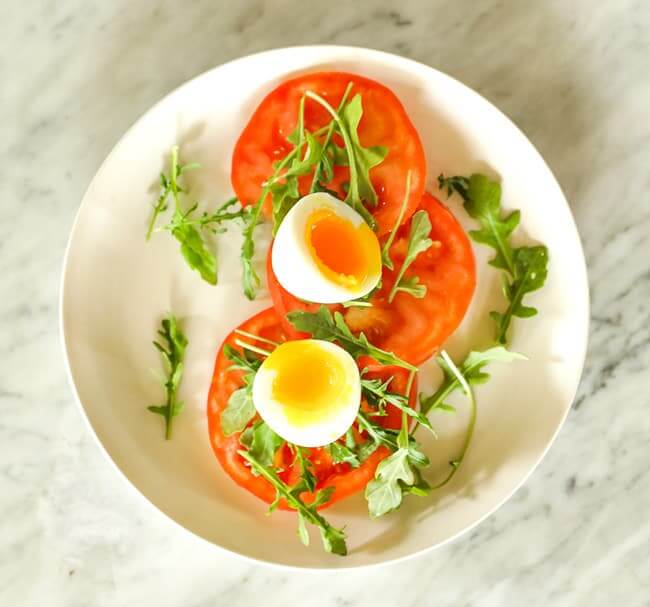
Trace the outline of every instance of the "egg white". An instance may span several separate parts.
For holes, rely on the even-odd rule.
[[[311,253],[305,235],[309,217],[316,211],[328,209],[340,217],[350,222],[355,228],[364,223],[362,216],[344,202],[326,193],[316,193],[305,196],[297,202],[284,218],[276,234],[272,252],[272,263],[273,271],[280,285],[295,297],[312,302],[325,304],[342,302],[364,296],[376,286],[381,277],[381,263],[376,272],[371,274],[357,287],[349,288],[334,282],[322,273]]]
[[[253,384],[253,402],[261,418],[281,437],[291,443],[304,447],[321,447],[333,442],[345,434],[355,420],[360,406],[361,388],[359,369],[351,355],[337,345],[321,340],[301,340],[316,345],[340,363],[344,371],[344,381],[347,388],[341,400],[332,404],[332,408],[324,414],[316,415],[306,423],[294,424],[290,418],[286,404],[275,399],[273,395],[273,383],[277,372],[267,367],[263,363],[257,372]]]

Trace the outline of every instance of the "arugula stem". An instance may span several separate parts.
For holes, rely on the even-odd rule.
[[[175,393],[169,393],[166,405],[165,420],[165,440],[170,440],[172,436],[172,413],[175,409],[176,403]]]
[[[244,459],[264,478],[274,487],[278,494],[282,496],[287,502],[292,507],[297,511],[309,522],[325,531],[332,530],[341,534],[344,532],[334,528],[326,519],[319,514],[315,508],[310,507],[291,491],[291,488],[280,479],[275,472],[266,467],[254,458],[248,451],[242,450],[238,450],[238,454]]]
[[[235,339],[235,344],[243,348],[264,356],[268,356],[272,353],[268,351],[238,339]]]
[[[170,167],[170,175],[169,180],[171,193],[175,203],[175,209],[180,212],[181,212],[179,205],[178,198],[178,187],[177,183],[178,165],[178,157],[179,147],[178,145],[174,145],[171,150]]]
[[[460,467],[465,457],[467,451],[472,439],[476,422],[477,410],[475,398],[472,390],[466,379],[444,349],[440,354],[451,372],[453,374],[468,398],[470,403],[470,418],[459,456],[450,463],[451,469],[446,477],[437,484],[432,486],[432,489],[438,489],[449,483]]]
[[[376,222],[370,213],[360,201],[358,186],[358,178],[356,162],[354,155],[352,143],[350,136],[339,114],[327,101],[317,94],[311,91],[306,91],[305,95],[318,103],[328,111],[338,126],[342,137],[344,141],[349,165],[350,177],[348,194],[346,200],[361,215],[369,226],[374,229],[376,228]]]
[[[357,307],[373,307],[372,303],[368,301],[363,301],[351,300],[349,301],[341,302],[341,304],[344,308]]]
[[[389,269],[393,269],[392,261],[390,258],[389,253],[397,231],[401,224],[410,195],[411,177],[412,173],[410,169],[407,173],[405,193],[397,219],[382,249],[382,260],[388,260],[391,264],[384,263]]]
[[[368,419],[364,413],[359,412],[357,416],[357,421],[360,427],[367,432],[370,437],[377,443],[382,444],[388,447],[392,450],[397,450],[398,447],[397,440],[391,440],[385,435],[377,433],[375,430],[374,424]]]
[[[240,329],[235,329],[234,332],[245,337],[267,344],[272,345],[275,347],[281,345],[277,342],[248,332]]]
[[[263,204],[271,188],[271,184],[268,182],[263,186],[261,194],[247,220],[246,225],[243,231],[243,240],[241,252],[241,256],[243,268],[244,292],[248,299],[254,299],[256,286],[259,286],[259,278],[252,265],[252,260],[255,249],[255,244],[253,238],[255,228],[259,220]],[[297,153],[299,148],[296,147],[280,161],[274,172],[271,181],[277,177],[282,169],[286,167],[293,159]],[[247,284],[247,277],[250,277],[251,283]]]
[[[167,378],[164,384],[166,395],[165,405],[152,405],[146,408],[151,412],[162,416],[165,422],[165,440],[171,439],[172,433],[171,428],[173,419],[182,409],[183,403],[178,401],[177,392],[181,384],[183,373],[183,360],[186,347],[188,342],[180,328],[175,317],[172,315],[162,320],[161,328],[158,332],[159,336],[164,339],[166,345],[154,340],[153,345],[160,353],[166,366]]]
[[[526,269],[526,274],[517,281],[518,285],[517,289],[514,294],[511,294],[509,305],[499,320],[498,325],[497,343],[506,344],[507,340],[506,335],[515,309],[521,305],[523,300],[523,296],[525,293],[526,279],[531,270],[528,266]],[[513,273],[513,279],[515,278]]]
[[[168,184],[161,193],[156,204],[155,205],[151,216],[146,234],[146,240],[149,241],[154,230],[156,220],[160,212],[162,212],[165,208],[167,198],[170,192],[169,184]]]
[[[401,427],[397,442],[399,448],[408,448],[409,442],[408,417],[409,417],[405,409],[402,410]],[[409,406],[410,394],[416,371],[412,369],[409,374],[405,393],[406,401],[406,406]]]
[[[319,162],[316,167],[314,173],[310,189],[310,193],[315,193],[322,171],[322,162]],[[322,145],[324,153],[333,135],[336,122],[333,120],[328,124],[326,135],[323,141]],[[350,92],[353,86],[353,82],[349,82],[347,86],[337,109],[338,114],[342,111],[344,107]]]
[[[396,279],[390,291],[388,298],[388,303],[391,304],[397,292],[398,287],[408,266],[405,260],[401,266]]]
[[[178,192],[176,179],[178,170],[178,155],[179,147],[176,145],[171,148],[170,167],[170,176],[162,193],[161,193],[152,213],[146,234],[146,240],[148,241],[153,233],[155,222],[159,213],[165,209],[167,197],[171,192],[173,195],[176,209],[178,209],[178,203],[177,196]]]

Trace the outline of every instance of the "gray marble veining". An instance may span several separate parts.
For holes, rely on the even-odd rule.
[[[0,59],[2,118],[0,122],[0,317],[2,364],[0,384],[0,605],[86,606],[145,605],[202,607],[209,605],[362,605],[445,606],[650,605],[650,415],[650,170],[650,3],[640,0],[519,1],[507,0],[317,2],[301,0],[172,3],[145,0],[104,2],[35,0],[6,6]],[[58,289],[64,245],[79,201],[98,165],[125,129],[158,98],[187,79],[223,61],[266,48],[307,43],[335,43],[374,47],[405,55],[441,69],[473,87],[511,116],[538,148],[556,174],[572,206],[586,251],[592,296],[592,327],[587,366],[575,406],[560,436],[540,468],[508,504],[464,538],[429,555],[382,569],[335,574],[294,574],[243,563],[180,531],[130,492],[99,453],[76,410],[64,374],[57,324]]]

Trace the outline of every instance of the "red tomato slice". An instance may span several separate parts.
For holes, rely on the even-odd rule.
[[[411,170],[411,190],[402,222],[406,222],[417,206],[424,191],[426,179],[426,163],[423,148],[417,132],[399,100],[392,91],[375,81],[353,74],[338,72],[323,72],[308,74],[283,82],[262,101],[241,134],[234,148],[231,175],[232,186],[239,200],[246,205],[255,203],[261,195],[262,185],[273,173],[273,164],[286,156],[293,147],[286,138],[296,128],[300,99],[307,90],[317,93],[337,108],[347,86],[352,81],[353,87],[348,99],[352,99],[357,93],[361,94],[363,113],[358,130],[359,140],[364,147],[385,146],[389,151],[383,162],[370,170],[370,178],[378,197],[378,205],[370,210],[378,223],[378,235],[388,233],[396,223],[405,193],[407,174]],[[305,105],[305,127],[312,132],[329,123],[331,118],[325,109],[313,100],[307,99]],[[344,198],[343,183],[347,181],[349,173],[347,167],[336,167],[334,180],[326,186]],[[303,195],[309,192],[310,177],[301,179],[300,188]],[[265,203],[265,213],[270,214],[270,196]]]
[[[395,271],[383,270],[382,288],[371,300],[372,308],[350,307],[344,313],[346,323],[353,332],[364,332],[373,344],[413,364],[420,364],[432,356],[460,324],[471,301],[476,283],[474,255],[466,233],[447,208],[430,194],[425,193],[418,207],[428,213],[432,226],[430,237],[435,245],[419,255],[404,276],[417,275],[427,288],[425,298],[417,299],[407,293],[399,292],[390,304],[386,300],[404,259],[410,225],[400,227],[391,249]],[[287,313],[296,309],[314,311],[319,306],[302,302],[283,289],[275,277],[270,263],[267,263],[267,274],[269,289],[275,306],[282,318],[283,325],[288,333],[294,335],[295,331],[286,318]]]
[[[234,331],[226,338],[217,355],[207,408],[210,443],[217,458],[223,469],[237,484],[269,504],[275,499],[275,490],[264,478],[253,475],[249,467],[237,452],[241,448],[239,433],[226,437],[221,430],[221,413],[227,405],[230,394],[243,385],[241,372],[229,369],[231,363],[223,354],[223,345],[228,344],[236,349]],[[380,447],[357,468],[353,468],[348,464],[334,464],[325,448],[310,449],[309,459],[312,463],[312,471],[317,479],[317,489],[333,486],[334,490],[330,501],[321,507],[326,507],[339,500],[363,489],[374,476],[377,464],[389,454],[388,448]],[[238,328],[249,333],[277,341],[283,341],[285,337],[277,312],[270,307],[246,321]],[[365,377],[384,380],[393,377],[390,387],[391,392],[405,393],[408,374],[403,368],[379,365],[368,359],[360,361],[360,367],[368,369]],[[300,473],[292,464],[292,457],[289,447],[278,450],[276,466],[285,470],[279,475],[286,483],[294,484]],[[401,412],[392,406],[387,406],[387,416],[372,418],[386,428],[399,428],[401,423]],[[415,381],[410,394],[410,406],[416,406],[417,385]],[[306,502],[313,500],[314,496],[308,493],[301,495]],[[280,502],[280,508],[288,509],[286,503]],[[259,347],[269,347],[260,342]]]

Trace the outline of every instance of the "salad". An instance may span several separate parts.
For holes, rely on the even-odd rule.
[[[514,246],[512,240],[521,214],[501,210],[501,185],[483,174],[438,176],[437,188],[428,192],[427,164],[420,136],[396,95],[381,83],[347,72],[307,73],[281,83],[262,100],[239,137],[232,154],[231,181],[235,196],[210,212],[199,213],[184,189],[184,175],[199,166],[180,163],[178,146],[172,149],[169,170],[161,175],[161,193],[154,205],[146,238],[165,231],[178,242],[187,265],[211,285],[218,283],[218,266],[211,237],[235,223],[242,228],[241,268],[243,296],[254,300],[263,280],[254,262],[258,224],[270,222],[274,238],[266,253],[266,281],[273,305],[234,328],[218,349],[207,405],[208,438],[221,468],[235,483],[267,504],[267,508],[295,511],[299,540],[310,543],[309,526],[318,528],[325,551],[345,556],[347,532],[330,524],[322,511],[356,492],[364,492],[370,518],[387,516],[411,496],[423,498],[448,483],[460,468],[471,441],[478,409],[472,387],[489,379],[484,367],[491,362],[525,357],[506,348],[514,319],[532,317],[537,311],[523,302],[527,294],[544,286],[549,256],[544,245]],[[493,248],[492,267],[502,275],[503,305],[491,313],[495,328],[495,342],[454,362],[443,346],[464,318],[477,286],[472,241]],[[427,431],[435,436],[435,416],[456,412],[446,399],[455,390],[466,394],[470,415],[463,444],[443,478],[432,478],[426,470],[436,453],[424,453],[417,438]],[[173,420],[184,407],[178,398],[187,340],[174,314],[163,320],[156,345],[167,368],[164,403],[148,408],[164,418],[165,438],[171,439]],[[443,381],[433,394],[418,393],[418,366],[434,357],[443,371]],[[469,235],[437,195],[461,196],[466,213],[477,223]]]

